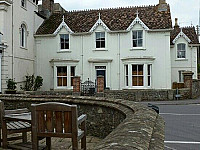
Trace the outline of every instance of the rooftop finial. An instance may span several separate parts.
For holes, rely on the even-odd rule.
[[[65,19],[64,14],[62,19],[63,23]]]
[[[139,13],[137,8],[136,14],[135,12],[137,19],[139,17]]]
[[[101,19],[101,14],[99,12],[99,19]]]

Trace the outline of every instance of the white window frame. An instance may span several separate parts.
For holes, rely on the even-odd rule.
[[[71,78],[72,80],[71,76],[72,78],[71,73],[71,67],[75,67],[75,73],[74,77],[75,75],[76,77],[77,65],[76,63],[65,64],[67,63],[55,63],[53,69],[54,67],[54,89],[73,89],[73,86],[71,86]],[[57,79],[57,67],[67,67],[67,86],[58,86]]]
[[[25,24],[21,24],[20,29],[20,47],[22,48],[26,48],[27,46],[27,38],[28,34],[26,25]]]
[[[142,30],[132,30],[132,47],[135,48],[140,48],[144,47],[144,31]],[[137,42],[137,46],[133,46],[133,41],[136,39],[133,39],[133,32],[136,32],[137,34],[136,40]],[[138,46],[138,41],[141,40],[142,39],[142,46]],[[138,36],[138,32],[142,32],[142,38],[140,38]]]
[[[176,46],[176,58],[179,59],[186,59],[186,46],[188,46],[184,43],[178,43]],[[185,45],[185,50],[181,50],[183,49],[179,50],[178,48],[178,45],[182,45],[181,44]],[[179,51],[180,53],[185,52],[185,57],[181,58],[179,58]]]
[[[148,89],[152,88],[152,63],[125,63],[124,66],[124,85],[125,89]],[[132,86],[132,65],[143,65],[143,86]],[[125,70],[126,72],[125,66],[128,65],[128,87],[126,84],[126,74]],[[148,75],[148,65],[150,65],[150,75]],[[148,76],[150,76],[150,86],[148,86]]]
[[[93,33],[93,37],[94,43],[93,41],[94,45],[93,43],[94,46],[94,49],[92,50],[97,51],[108,51],[107,46],[107,42],[108,38],[107,37],[108,35],[106,31],[102,30],[98,30]],[[96,45],[96,33],[100,33],[98,32],[104,32],[105,34],[105,48],[97,48]]]
[[[61,52],[64,51],[70,51],[70,34],[59,34],[59,41],[60,45],[59,43],[59,48]],[[64,49],[61,48],[61,35],[68,35],[69,41],[69,48],[67,50],[66,48]]]

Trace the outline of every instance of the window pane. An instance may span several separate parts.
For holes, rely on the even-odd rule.
[[[143,75],[142,77],[138,77],[138,86],[143,86]]]
[[[63,78],[59,77],[57,79],[57,86],[62,86],[62,79]]]
[[[137,31],[133,31],[133,38],[132,36],[133,39],[137,39]]]
[[[126,86],[128,86],[128,76],[126,76]]]
[[[100,41],[96,41],[96,48],[101,48],[100,45]]]
[[[142,38],[142,31],[138,31],[138,38]]]
[[[105,41],[101,41],[101,48],[105,48]]]
[[[96,35],[96,40],[100,40],[100,32],[97,32]]]
[[[67,76],[67,67],[57,67],[57,76]]]
[[[151,69],[151,65],[148,65],[148,75],[150,75]]]
[[[65,43],[64,49],[69,49],[69,43]]]
[[[64,43],[61,43],[61,49],[65,49]]]
[[[143,65],[138,65],[138,75],[143,75]]]
[[[60,42],[63,43],[64,43],[64,35],[60,35]]]
[[[65,36],[65,41],[69,41],[69,35],[67,34],[63,35]]]
[[[137,86],[137,78],[138,77],[134,76],[132,78],[132,86]]]
[[[105,39],[105,32],[101,32],[101,38]]]
[[[148,76],[148,86],[152,85],[151,84],[151,78],[152,77]]]
[[[141,39],[138,40],[138,45],[136,46],[141,47],[142,47],[142,44],[143,40]]]
[[[185,44],[182,44],[182,50],[185,50]]]
[[[73,66],[71,66],[71,76],[75,76],[75,67]]]
[[[137,40],[133,40],[133,47],[137,47]]]
[[[125,68],[126,72],[125,70],[126,73],[124,74],[128,75],[128,65],[125,65]]]
[[[132,65],[132,75],[137,75],[137,65]]]
[[[63,86],[67,86],[67,77],[64,77],[63,80]]]

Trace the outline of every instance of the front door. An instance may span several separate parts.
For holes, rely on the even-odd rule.
[[[98,69],[97,71],[96,69],[96,75],[98,76],[102,75],[100,76],[104,76],[104,90],[106,87],[106,70],[104,69],[100,70],[102,69]]]

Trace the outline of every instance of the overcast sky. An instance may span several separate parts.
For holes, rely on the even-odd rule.
[[[159,2],[159,0],[53,0],[56,2],[54,3],[59,3],[67,10],[76,10],[91,9],[106,8],[121,7],[132,6],[151,5],[158,4]],[[180,26],[190,26],[191,24],[195,26],[199,24],[199,0],[166,0],[167,3],[170,4],[172,18],[173,24],[174,26],[174,18],[178,17],[178,22]]]

